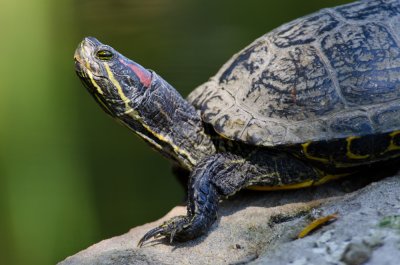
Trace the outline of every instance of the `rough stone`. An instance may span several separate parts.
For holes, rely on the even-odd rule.
[[[189,242],[171,244],[165,239],[152,240],[141,248],[136,247],[138,240],[149,230],[172,216],[185,214],[185,207],[176,207],[164,217],[157,221],[134,228],[126,234],[102,241],[62,261],[58,265],[113,264],[272,264],[312,265],[337,264],[377,264],[398,265],[400,257],[400,174],[374,182],[360,188],[360,184],[366,176],[302,190],[261,193],[257,192],[243,192],[233,198],[222,203],[219,212],[220,216],[207,235]],[[302,239],[297,239],[298,233],[315,218],[334,213],[338,215],[337,219],[321,227]]]

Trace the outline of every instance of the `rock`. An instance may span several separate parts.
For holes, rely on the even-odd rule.
[[[58,265],[113,264],[269,264],[315,265],[326,264],[399,264],[400,252],[400,175],[373,182],[359,190],[356,184],[349,188],[349,183],[356,183],[351,180],[345,186],[344,181],[302,190],[263,193],[245,192],[221,204],[218,221],[214,224],[208,234],[190,242],[169,244],[166,239],[152,240],[141,248],[136,247],[138,241],[147,231],[173,216],[186,213],[184,207],[176,207],[164,217],[158,221],[134,228],[126,234],[102,241],[62,261]],[[315,218],[334,213],[339,216],[336,220],[321,227],[302,239],[297,239],[298,233]],[[346,193],[349,189],[354,191]]]

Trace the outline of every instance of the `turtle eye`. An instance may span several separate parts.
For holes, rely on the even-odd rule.
[[[98,51],[97,51],[96,55],[100,60],[107,61],[111,60],[114,55],[111,51],[107,50],[100,50]]]

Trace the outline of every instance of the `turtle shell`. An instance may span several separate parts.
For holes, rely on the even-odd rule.
[[[283,25],[261,37],[230,59],[213,78],[193,91],[187,99],[200,111],[205,122],[211,124],[217,133],[227,138],[255,145],[270,146],[296,144],[305,142],[329,140],[391,132],[400,129],[400,1],[376,1],[368,0],[323,10]]]

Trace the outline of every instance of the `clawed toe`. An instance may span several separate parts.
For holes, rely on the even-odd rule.
[[[184,216],[177,216],[165,222],[160,226],[153,229],[149,231],[140,239],[138,243],[138,247],[142,247],[144,243],[152,238],[157,238],[162,236],[169,237],[171,244],[176,234],[179,234],[188,224],[187,218]]]
[[[138,245],[139,248],[142,247],[145,242],[154,237],[155,238],[156,238],[162,235],[162,233],[164,230],[162,226],[158,227],[157,227],[149,231],[139,240]]]

